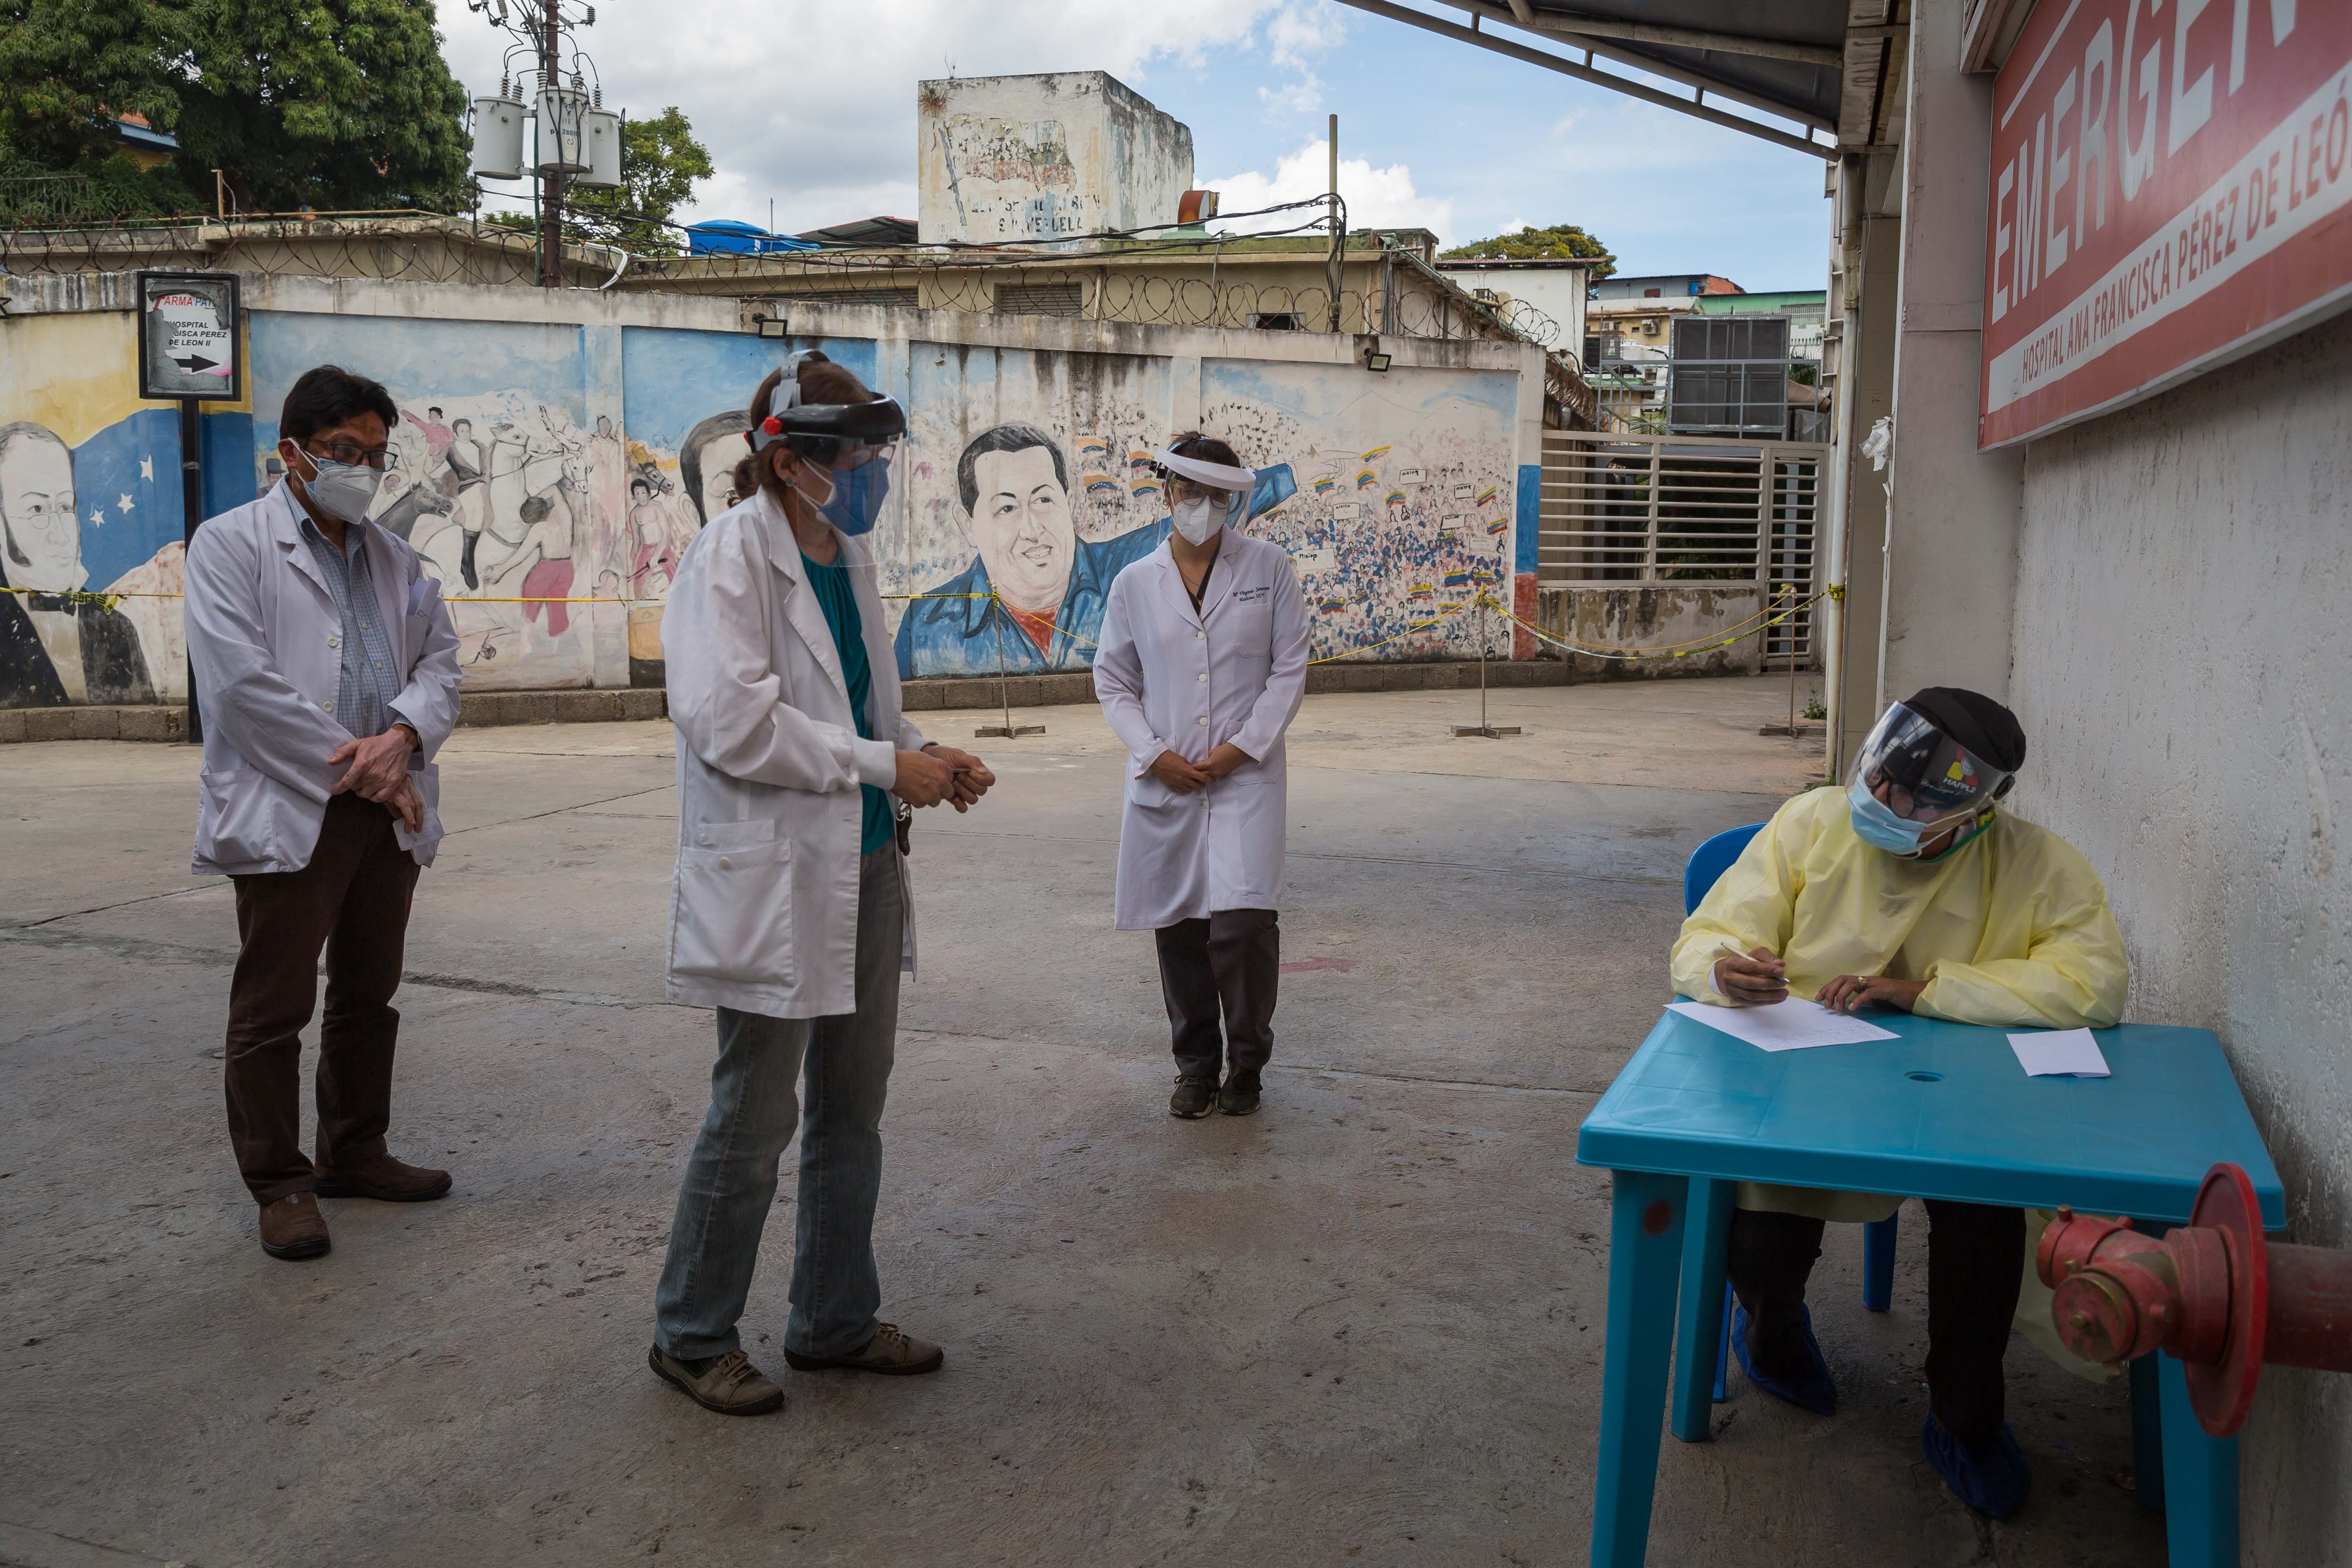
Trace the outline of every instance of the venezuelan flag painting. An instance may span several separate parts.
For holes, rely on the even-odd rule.
[[[1336,488],[1336,481],[1332,476],[1323,475],[1316,478],[1312,482],[1312,492],[1318,497],[1326,496],[1333,492]]]
[[[1510,525],[1508,519],[1497,518],[1487,522],[1486,532],[1490,537],[1498,537],[1508,531]]]
[[[1495,500],[1498,493],[1498,487],[1487,486],[1479,490],[1476,496],[1475,504],[1482,506]]]
[[[1435,588],[1433,584],[1426,583],[1415,583],[1410,586],[1407,597],[1409,601],[1420,604],[1433,603],[1435,596]]]
[[[1371,489],[1377,488],[1378,477],[1374,470],[1368,468],[1359,472],[1356,478],[1356,488],[1360,490]]]
[[[1444,574],[1444,587],[1454,588],[1466,586],[1470,581],[1470,574],[1465,570],[1450,570]]]
[[[1390,445],[1382,445],[1362,452],[1361,460],[1367,463],[1376,462],[1389,454],[1391,448]]]
[[[1385,497],[1386,503],[1391,505],[1402,505],[1406,504],[1408,499],[1405,492],[1402,489],[1391,489]]]
[[[1113,503],[1118,500],[1122,493],[1120,486],[1117,480],[1100,474],[1090,474],[1085,477],[1085,490],[1089,498]]]
[[[1108,442],[1101,437],[1082,435],[1076,439],[1076,450],[1081,468],[1098,468],[1108,466],[1109,451]]]
[[[1325,597],[1319,601],[1318,607],[1320,613],[1328,615],[1339,613],[1346,607],[1347,600],[1338,597]]]

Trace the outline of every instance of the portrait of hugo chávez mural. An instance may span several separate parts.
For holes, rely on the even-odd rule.
[[[1008,423],[984,430],[965,447],[957,463],[956,480],[965,537],[976,552],[970,567],[908,604],[894,644],[901,678],[993,674],[998,669],[1000,633],[1003,668],[1024,672],[1089,668],[1111,581],[1124,567],[1150,554],[1169,534],[1167,517],[1108,539],[1090,542],[1077,538],[1067,458],[1049,434],[1031,425]]]
[[[0,424],[0,585],[26,592],[0,593],[0,707],[51,707],[73,704],[152,704],[158,701],[135,628],[128,617],[95,600],[67,597],[86,585],[71,453],[62,438],[42,425],[20,421]]]

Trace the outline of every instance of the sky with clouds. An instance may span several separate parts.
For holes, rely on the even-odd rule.
[[[1341,185],[1353,226],[1425,226],[1453,245],[1523,224],[1577,223],[1606,241],[1626,273],[1714,271],[1752,289],[1823,287],[1830,217],[1820,160],[1324,0],[599,0],[597,24],[578,36],[603,77],[606,106],[651,114],[675,103],[688,116],[717,164],[687,216],[743,218],[791,232],[884,213],[915,216],[915,84],[926,78],[1106,69],[1192,128],[1198,184],[1220,191],[1228,212],[1319,193],[1326,187],[1326,115],[1340,115]],[[495,88],[505,37],[454,0],[442,0],[445,54],[471,94]]]

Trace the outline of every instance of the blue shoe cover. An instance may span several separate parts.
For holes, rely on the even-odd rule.
[[[1938,1425],[1931,1414],[1923,1426],[1921,1440],[1926,1457],[1954,1495],[1973,1510],[1996,1521],[2006,1521],[2026,1501],[2032,1480],[2031,1468],[2008,1424],[2003,1422],[1994,1440],[1980,1446],[1969,1446]]]
[[[1793,1376],[1786,1380],[1759,1373],[1752,1363],[1747,1342],[1749,1317],[1744,1306],[1735,1306],[1731,1337],[1734,1351],[1744,1373],[1756,1386],[1767,1394],[1824,1416],[1835,1413],[1837,1394],[1830,1370],[1811,1326],[1809,1307],[1801,1309],[1804,1315],[1803,1339],[1806,1364]]]

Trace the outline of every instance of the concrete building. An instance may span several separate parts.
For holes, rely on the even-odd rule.
[[[1674,300],[1743,292],[1738,285],[1727,278],[1710,274],[1613,276],[1595,283],[1591,297],[1597,300]]]
[[[1458,258],[1436,260],[1436,268],[1475,294],[1489,292],[1518,325],[1548,347],[1577,353],[1581,360],[1591,273],[1597,258]]]
[[[922,81],[918,87],[918,237],[923,245],[1034,243],[1177,222],[1179,199],[1193,182],[1191,131],[1105,72],[1092,71]]]

